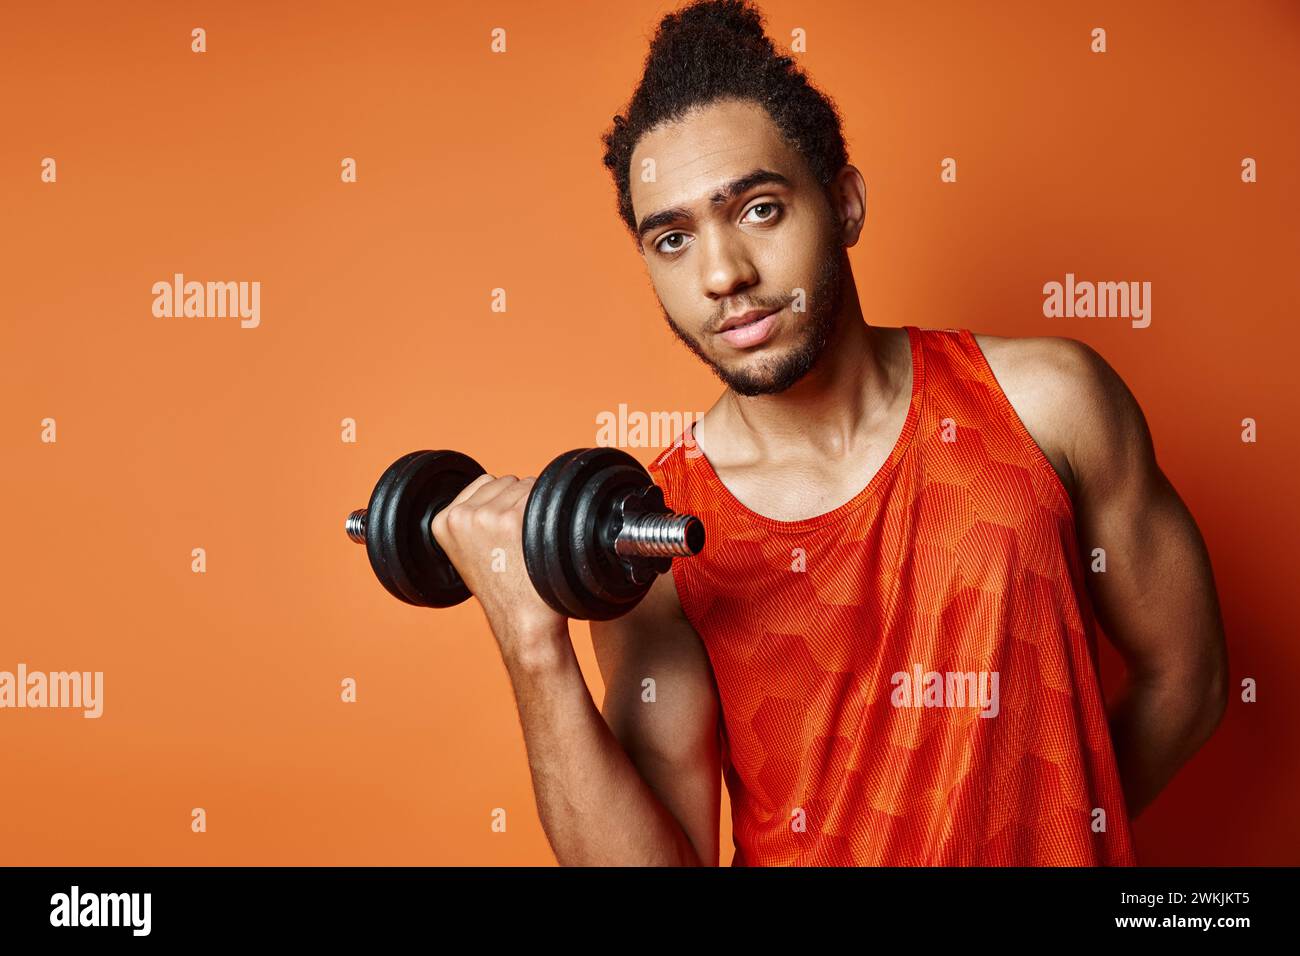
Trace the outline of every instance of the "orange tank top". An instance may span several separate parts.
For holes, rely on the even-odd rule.
[[[1097,627],[1086,592],[1070,497],[1005,396],[969,330],[907,328],[914,363],[911,402],[901,434],[880,470],[854,498],[825,514],[797,521],[778,521],[749,510],[726,489],[700,448],[682,434],[649,466],[672,508],[700,516],[708,535],[701,555],[672,564],[680,604],[707,649],[721,701],[723,768],[733,810],[734,865],[1134,865],[1136,861],[1096,666]]]

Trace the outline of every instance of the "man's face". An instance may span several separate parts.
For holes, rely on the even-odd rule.
[[[785,143],[770,116],[757,103],[734,101],[718,102],[642,136],[632,155],[631,198],[650,278],[667,321],[677,336],[734,392],[748,396],[782,392],[812,369],[828,343],[840,308],[846,255],[832,208],[801,155]],[[756,310],[775,314],[743,329],[722,331],[729,318]],[[641,181],[647,159],[654,161],[654,182]]]

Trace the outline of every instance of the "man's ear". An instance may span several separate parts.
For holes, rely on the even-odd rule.
[[[854,246],[857,242],[865,223],[866,209],[866,185],[859,170],[851,164],[845,164],[826,187],[827,198],[835,219],[836,233],[846,248]]]

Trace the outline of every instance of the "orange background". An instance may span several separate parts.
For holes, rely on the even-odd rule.
[[[0,711],[0,863],[17,864],[553,864],[537,815],[510,684],[477,603],[437,612],[401,605],[380,588],[341,525],[391,459],[418,447],[462,448],[495,473],[533,474],[559,450],[594,444],[600,411],[705,411],[720,385],[670,334],[616,212],[599,137],[630,94],[663,3],[32,3],[9,3],[0,53],[3,375],[0,379],[4,597],[0,669],[105,671],[105,716],[53,710]],[[1193,511],[1210,546],[1228,628],[1233,682],[1258,679],[1259,703],[1233,702],[1218,734],[1135,825],[1140,861],[1150,864],[1299,863],[1296,571],[1297,184],[1300,179],[1300,11],[1294,3],[769,3],[761,4],[778,45],[805,27],[804,66],[843,111],[851,158],[868,181],[868,223],[851,257],[868,322],[1082,338],[1124,376],[1149,416],[1160,462]],[[262,282],[261,327],[241,330],[236,319],[153,318],[151,285],[178,272],[190,279]],[[1043,282],[1082,279],[1152,281],[1153,323],[1042,317]],[[604,696],[586,625],[573,623],[573,640],[597,702]],[[958,159],[959,183],[939,182],[942,157]],[[1092,27],[1107,28],[1109,53],[1089,52]],[[489,52],[491,28],[508,29],[508,53]],[[359,183],[340,183],[340,160],[357,158]],[[1259,161],[1259,183],[1240,182],[1242,157]],[[339,702],[341,679],[358,680],[358,704]],[[207,809],[208,833],[190,832],[190,808]],[[44,156],[58,160],[58,184],[39,181]],[[39,442],[44,417],[58,420],[58,444]],[[208,30],[208,53],[190,52],[192,27]],[[1259,421],[1258,444],[1239,441],[1245,416]],[[342,418],[358,420],[358,443],[340,442]],[[190,572],[193,547],[207,548],[208,573]],[[729,807],[724,803],[722,863],[731,861]],[[507,289],[509,312],[489,311],[494,287]],[[508,810],[507,833],[490,830],[494,807]]]

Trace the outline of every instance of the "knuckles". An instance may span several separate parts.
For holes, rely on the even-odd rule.
[[[476,490],[463,500],[448,505],[435,516],[431,524],[432,535],[441,546],[456,541],[470,539],[480,534],[494,534],[509,533],[521,538],[524,512],[528,501],[528,493],[536,481],[535,477],[518,478],[513,475],[505,475],[494,478],[485,475],[475,480]],[[496,493],[483,502],[474,503],[473,498],[479,490],[497,488]],[[524,493],[512,492],[512,486],[525,489]]]

